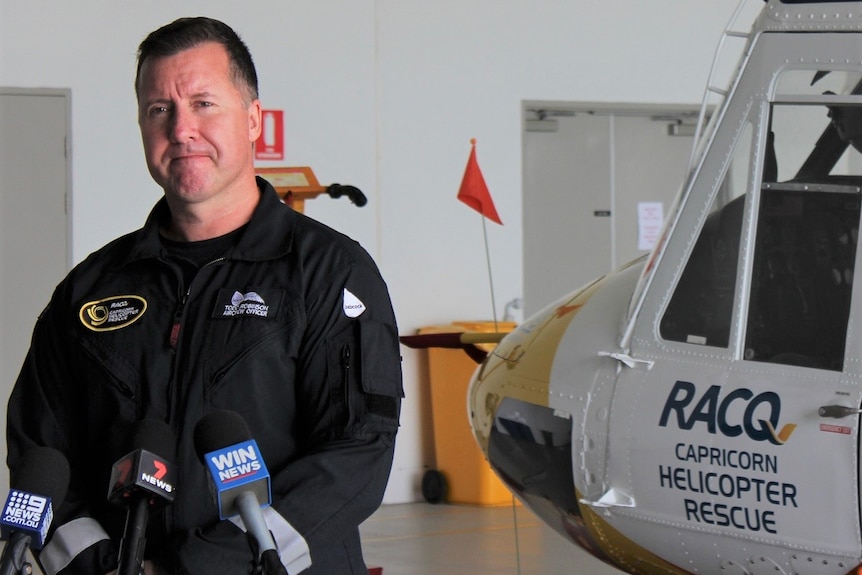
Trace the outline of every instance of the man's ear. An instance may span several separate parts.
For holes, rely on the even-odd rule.
[[[260,137],[262,129],[262,111],[260,101],[255,98],[249,106],[248,110],[249,130],[249,137],[251,142],[253,143]]]

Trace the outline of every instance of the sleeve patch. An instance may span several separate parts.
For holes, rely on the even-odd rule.
[[[350,318],[356,318],[363,314],[366,310],[366,306],[362,301],[346,288],[343,288],[343,310],[345,315]]]

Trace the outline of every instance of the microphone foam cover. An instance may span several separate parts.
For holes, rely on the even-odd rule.
[[[169,425],[163,421],[152,419],[144,419],[139,422],[133,434],[131,450],[143,449],[166,459],[171,460],[175,460],[175,435]]]
[[[230,410],[218,410],[210,413],[199,420],[195,427],[194,434],[194,445],[199,458],[203,459],[205,454],[252,439],[251,434],[245,421],[238,413]]]
[[[54,448],[42,446],[36,446],[26,452],[14,468],[10,470],[10,484],[11,488],[26,492],[51,497],[55,509],[60,505],[65,497],[70,477],[70,470],[68,461],[62,453]]]

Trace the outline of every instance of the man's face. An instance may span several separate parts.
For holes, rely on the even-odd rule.
[[[244,92],[234,84],[226,50],[218,43],[206,43],[171,56],[145,60],[141,69],[138,90],[139,122],[146,159],[151,176],[164,190],[169,200],[187,205],[213,200],[229,201],[232,193],[247,184],[249,175],[254,173],[252,144],[260,134],[261,113],[259,100],[248,101]]]

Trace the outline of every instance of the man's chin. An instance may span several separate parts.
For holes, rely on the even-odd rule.
[[[181,189],[165,189],[165,195],[169,204],[173,207],[186,206],[190,206],[202,203],[213,196],[204,190],[179,188]]]
[[[208,196],[212,187],[210,179],[199,176],[184,175],[183,177],[173,177],[169,179],[163,187],[167,196],[190,203],[194,203]]]

